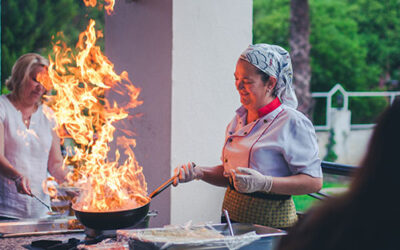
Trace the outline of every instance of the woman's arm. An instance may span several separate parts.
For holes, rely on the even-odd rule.
[[[3,123],[0,122],[0,174],[6,178],[7,178],[15,182],[16,187],[18,192],[24,194],[31,195],[31,191],[30,189],[29,182],[25,176],[18,172],[11,164],[7,159],[4,154],[4,144],[5,146],[4,137],[4,127]]]
[[[68,172],[68,170],[67,169],[63,169],[63,158],[61,152],[60,143],[60,139],[59,137],[53,129],[52,134],[52,143],[49,155],[48,164],[48,170],[53,177],[55,177],[56,181],[60,184],[66,181],[66,176]]]
[[[222,165],[215,166],[211,167],[197,166],[190,162],[188,164],[179,166],[175,168],[174,172],[178,177],[174,179],[173,185],[176,186],[180,183],[190,182],[195,179],[204,181],[210,184],[218,186],[228,186],[228,179],[224,175],[224,169]]]
[[[5,157],[4,154],[4,144],[5,146],[4,137],[4,127],[3,123],[0,123],[0,174],[6,178],[13,180],[18,179],[21,175],[11,164]]]
[[[203,175],[200,179],[210,184],[218,186],[222,186],[224,187],[228,185],[229,183],[228,178],[224,176],[224,167],[221,165],[217,165],[219,166],[209,167],[197,167],[200,168],[202,171]]]
[[[292,195],[301,195],[315,192],[319,191],[322,187],[322,178],[311,177],[311,176],[304,174],[299,174],[286,177],[272,177],[272,184],[271,191],[272,193]]]

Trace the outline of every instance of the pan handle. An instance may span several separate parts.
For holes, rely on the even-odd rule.
[[[152,199],[160,193],[171,185],[176,177],[178,177],[178,174],[177,174],[173,176],[165,182],[150,194],[149,197],[150,198]],[[197,167],[196,166],[196,164],[192,162],[193,168]]]

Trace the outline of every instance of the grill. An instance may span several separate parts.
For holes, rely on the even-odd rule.
[[[0,236],[2,249],[23,249],[41,246],[42,247],[49,247],[53,245],[57,247],[54,249],[69,249],[81,244],[89,245],[97,243],[108,238],[112,240],[116,238],[116,230],[94,230],[89,228],[85,228],[77,221],[75,216],[69,216],[67,217],[51,217],[43,219],[30,219],[0,222]],[[147,228],[151,218],[157,215],[157,211],[150,211],[144,219],[131,228]],[[74,222],[72,226],[71,222]]]

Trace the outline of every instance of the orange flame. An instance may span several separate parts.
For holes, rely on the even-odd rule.
[[[53,56],[49,57],[50,62],[48,73],[49,79],[42,79],[43,85],[54,90],[56,94],[48,97],[47,104],[52,107],[57,125],[57,132],[60,138],[72,138],[78,145],[73,150],[75,154],[70,161],[79,163],[68,177],[69,184],[81,189],[79,196],[74,204],[74,208],[83,211],[114,211],[134,208],[148,203],[150,199],[147,195],[147,185],[141,167],[136,160],[133,150],[136,144],[135,139],[122,136],[117,138],[117,144],[124,147],[127,158],[124,163],[119,165],[120,154],[118,150],[114,153],[116,160],[112,162],[108,160],[110,148],[109,144],[114,140],[113,135],[116,129],[113,124],[124,119],[128,118],[128,110],[142,104],[137,98],[140,92],[129,80],[127,72],[122,72],[119,76],[114,70],[114,66],[96,44],[97,37],[102,33],[96,33],[94,20],[90,20],[87,30],[80,34],[75,53],[59,40],[53,45]],[[115,101],[112,105],[105,97],[106,91],[111,89],[120,95],[127,94],[129,102],[120,106]],[[97,2],[89,0],[85,2]]]
[[[115,2],[114,0],[104,0],[105,3],[106,1],[106,6],[105,4],[104,8],[107,12],[108,16],[109,15],[113,12],[114,8]],[[95,7],[97,3],[97,0],[83,0],[84,3],[86,7]]]

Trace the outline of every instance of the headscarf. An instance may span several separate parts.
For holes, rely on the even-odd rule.
[[[276,87],[275,88],[275,92],[280,101],[286,105],[296,109],[298,104],[296,95],[292,85],[293,73],[290,55],[286,50],[281,47],[276,45],[262,44],[254,44],[256,45],[251,45],[241,54],[240,58],[247,61],[265,73],[277,79]]]

